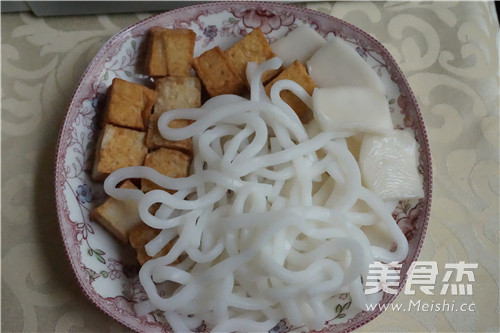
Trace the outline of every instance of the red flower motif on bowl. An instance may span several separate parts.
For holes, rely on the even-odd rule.
[[[254,29],[260,27],[263,33],[267,34],[272,31],[278,29],[282,26],[288,26],[294,23],[295,18],[290,15],[279,15],[274,12],[270,11],[266,9],[246,9],[241,11],[237,11],[233,13],[235,17],[242,19],[243,24],[247,27]]]

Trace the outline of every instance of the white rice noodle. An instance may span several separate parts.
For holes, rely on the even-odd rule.
[[[348,149],[343,133],[321,132],[312,124],[308,133],[294,112],[280,97],[281,90],[291,90],[309,106],[312,98],[298,84],[287,80],[276,82],[268,98],[261,82],[262,72],[280,67],[281,61],[276,58],[258,65],[249,63],[247,70],[251,92],[250,99],[229,95],[214,97],[198,109],[173,110],[163,114],[158,121],[159,130],[164,137],[173,141],[193,137],[194,153],[191,176],[184,178],[170,178],[146,167],[131,167],[115,171],[104,182],[105,191],[116,199],[137,201],[141,217],[146,224],[162,231],[146,246],[147,254],[154,255],[169,242],[174,243],[168,255],[145,262],[139,273],[140,281],[150,299],[135,306],[138,315],[142,315],[158,309],[164,311],[165,318],[175,331],[183,332],[195,330],[203,321],[217,332],[243,331],[269,331],[284,316],[293,325],[317,329],[334,316],[334,295],[350,291],[354,306],[361,309],[380,298],[380,294],[365,295],[361,280],[366,278],[369,264],[375,260],[387,262],[403,260],[407,256],[408,242],[390,215],[393,204],[385,203],[363,186],[357,162]],[[177,190],[174,195],[159,189],[144,194],[138,190],[116,188],[118,183],[128,178],[145,178],[165,188]],[[391,241],[385,248],[372,245],[361,227],[378,225],[390,235]],[[168,128],[167,123],[178,118],[195,120],[189,126],[176,129]],[[352,209],[357,202],[365,202],[370,211],[362,212]],[[149,212],[151,206],[160,203],[160,207],[154,215]],[[166,296],[160,296],[165,288],[175,290]],[[397,245],[396,251],[390,252],[392,243]]]

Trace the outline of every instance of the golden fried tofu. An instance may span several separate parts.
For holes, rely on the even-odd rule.
[[[145,144],[145,139],[146,133],[125,128],[114,126],[106,123],[100,134],[97,145],[92,176],[94,180],[102,180],[112,172],[120,168],[132,166],[141,166],[147,153],[147,148]]]
[[[158,95],[157,103],[154,108],[154,114],[161,114],[166,111],[175,109],[192,108],[199,108],[201,105],[201,84],[199,79],[195,77],[172,77],[168,77],[160,78],[155,81],[156,86],[155,89]]]
[[[149,152],[144,161],[144,165],[152,168],[164,175],[175,178],[186,177],[188,176],[191,158],[191,156],[177,150],[165,148],[159,148],[159,149]],[[146,179],[141,179],[141,189],[144,193],[154,189],[161,189],[163,188]],[[169,192],[174,192],[176,191],[169,190]]]
[[[150,257],[147,253],[144,246],[148,243],[159,234],[161,230],[153,228],[143,223],[141,223],[132,229],[129,234],[129,238],[131,246],[136,250],[137,254],[137,258],[140,265],[144,265],[147,261],[152,259],[164,256],[169,252],[173,245],[172,242],[167,243],[154,257]],[[173,262],[177,264],[177,261]]]
[[[158,94],[158,99],[154,109],[154,113],[150,118],[149,126],[146,138],[146,144],[149,149],[154,149],[162,147],[180,150],[188,154],[192,155],[192,139],[190,138],[184,140],[176,141],[167,140],[162,137],[158,130],[157,123],[160,115],[169,110],[188,108],[199,108],[201,105],[201,84],[199,79],[195,77],[167,77],[156,80],[156,90]],[[192,120],[176,119],[169,124],[169,127],[176,128],[182,128],[192,123]]]
[[[152,114],[150,118],[149,126],[146,138],[146,146],[151,150],[162,147],[167,148],[179,150],[187,154],[192,156],[193,152],[193,147],[192,138],[188,138],[183,140],[174,141],[163,138],[160,133],[157,125],[160,114]],[[187,126],[193,122],[192,120],[182,119],[175,119],[169,123],[169,127],[174,128],[181,128]]]
[[[189,29],[167,29],[164,33],[163,37],[167,58],[167,72],[169,76],[185,77],[190,75],[190,70],[192,66],[193,56],[196,37],[195,32]]]
[[[190,70],[192,65],[196,34],[191,29],[170,29],[159,27],[152,27],[149,32],[145,68],[147,74],[153,76],[171,76],[186,77],[190,75]]]
[[[308,74],[305,66],[296,60],[293,64],[286,68],[275,78],[265,86],[265,91],[269,96],[271,88],[274,83],[280,80],[288,79],[296,82],[304,88],[309,95],[311,96],[316,85],[312,79]],[[309,122],[312,118],[312,112],[306,104],[290,91],[284,89],[279,96],[294,110],[302,122],[305,123]]]
[[[207,91],[211,97],[224,94],[241,94],[246,88],[243,79],[238,74],[235,68],[224,51],[223,52],[218,46],[206,51],[198,57],[193,60],[193,65],[199,78],[201,79]]]
[[[158,27],[150,27],[148,34],[147,45],[147,49],[145,63],[145,70],[146,74],[153,76],[166,76],[167,74],[166,56],[163,44],[163,32],[164,28]]]
[[[115,78],[108,90],[107,105],[104,115],[103,122],[110,123],[119,126],[126,127],[142,131],[146,131],[150,113],[157,99],[157,92],[142,85]]]
[[[111,197],[108,197],[103,204],[93,209],[90,213],[90,217],[94,220],[98,222],[116,237],[120,241],[125,244],[129,242],[129,232],[135,227],[143,223],[139,214],[137,202],[133,201],[125,201],[117,200]],[[138,189],[131,181],[127,180],[119,188]]]
[[[259,64],[276,56],[272,50],[266,38],[259,27],[248,34],[227,50],[226,53],[233,64],[237,72],[247,85],[248,83],[246,74],[247,62],[255,62]],[[278,74],[279,70],[272,70],[264,73],[262,77],[262,82],[267,82]]]

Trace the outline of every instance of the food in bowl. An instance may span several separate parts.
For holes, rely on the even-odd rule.
[[[338,105],[327,89],[341,89],[327,84],[318,87],[302,62],[295,61],[283,69],[280,58],[266,56],[256,59],[250,52],[244,79],[221,48],[213,48],[192,61],[211,98],[201,106],[188,106],[184,109],[166,110],[156,120],[156,128],[164,140],[173,143],[190,139],[192,143],[191,175],[170,173],[171,168],[163,169],[132,165],[111,171],[105,182],[105,189],[113,198],[137,203],[142,228],[159,230],[142,245],[150,260],[143,260],[139,278],[150,299],[136,305],[137,314],[145,314],[160,308],[174,331],[194,330],[204,323],[216,331],[249,330],[269,330],[284,317],[295,327],[320,328],[335,315],[334,295],[350,292],[353,306],[361,308],[380,299],[381,293],[368,296],[363,293],[362,277],[366,279],[369,264],[375,260],[390,262],[406,259],[408,242],[390,215],[399,199],[397,189],[386,203],[374,191],[380,183],[390,181],[390,177],[364,177],[358,165],[365,157],[378,156],[388,149],[377,149],[370,140],[370,154],[357,154],[347,142],[358,139],[365,147],[364,134],[399,138],[387,124],[390,109],[378,90],[371,90],[354,82],[345,83],[349,92],[334,90],[341,98],[363,96],[351,113],[341,109],[349,106],[348,98]],[[416,145],[404,140],[391,141],[394,147],[405,147],[409,153],[406,165],[395,167],[403,173],[417,172]],[[137,177],[170,191],[151,189],[147,192],[118,184]],[[358,122],[373,104],[377,105],[377,113],[385,117],[383,122]],[[395,160],[374,165],[369,168],[388,169]],[[383,233],[389,241],[382,246],[373,240]],[[332,45],[320,43],[311,57]],[[173,128],[169,126],[173,121],[185,121],[184,126]],[[330,115],[329,105],[333,104],[341,114]],[[265,73],[276,73],[278,79],[270,80]],[[249,86],[249,96],[234,95],[235,91],[243,95]],[[422,188],[421,178],[417,177],[416,187]],[[161,148],[155,148],[145,154],[153,154]],[[165,154],[165,160],[172,159],[173,154]],[[167,254],[154,258],[166,248]],[[416,190],[413,199],[424,193]],[[340,48],[349,47],[336,40]]]

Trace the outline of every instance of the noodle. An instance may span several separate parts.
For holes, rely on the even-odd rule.
[[[353,305],[361,309],[380,299],[380,295],[365,295],[361,280],[366,278],[369,264],[376,260],[387,262],[404,260],[408,251],[408,242],[390,215],[394,203],[385,203],[362,185],[360,171],[356,160],[347,147],[345,133],[321,132],[314,123],[305,128],[295,113],[280,97],[281,90],[290,90],[312,108],[312,99],[299,84],[288,80],[278,81],[271,90],[269,99],[260,80],[263,72],[281,67],[281,59],[275,58],[259,65],[249,62],[247,69],[250,88],[250,99],[231,95],[223,95],[211,99],[198,109],[170,110],[158,119],[158,128],[163,137],[170,140],[193,138],[194,157],[191,176],[182,179],[167,177],[147,167],[131,167],[115,171],[105,180],[104,187],[106,192],[117,199],[137,201],[143,223],[162,231],[146,245],[147,254],[153,256],[169,242],[174,244],[167,255],[145,262],[139,273],[139,278],[150,300],[135,305],[138,316],[158,309],[163,311],[166,319],[175,332],[193,331],[204,322],[215,331],[269,331],[284,316],[292,325],[318,329],[335,315],[333,296],[350,291]],[[138,190],[116,188],[118,183],[129,178],[145,178],[163,187],[178,191],[174,195],[160,189],[144,193]],[[373,245],[361,227],[374,225],[385,230],[397,247],[395,251]],[[169,128],[168,124],[175,119],[190,119],[195,121],[184,128]],[[370,211],[362,213],[354,209],[358,202],[364,202]],[[165,296],[161,292],[167,285],[175,291]],[[160,207],[153,215],[149,209],[159,202]]]

